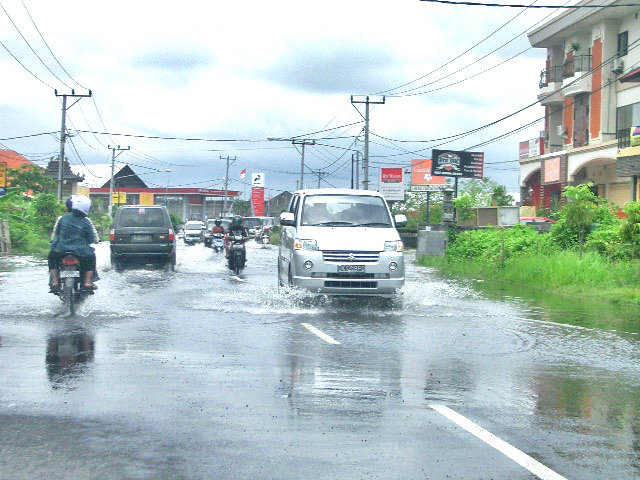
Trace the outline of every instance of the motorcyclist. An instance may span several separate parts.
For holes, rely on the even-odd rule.
[[[211,230],[213,234],[220,233],[224,233],[224,227],[222,227],[222,220],[218,218],[214,222],[214,226]]]
[[[67,207],[70,207],[70,211],[59,218],[55,224],[48,261],[50,276],[50,291],[56,293],[60,288],[59,267],[62,257],[68,252],[75,254],[80,261],[80,268],[83,273],[83,288],[91,290],[97,288],[93,283],[92,278],[96,263],[95,250],[90,244],[98,242],[96,231],[87,216],[91,207],[91,200],[83,195],[76,195],[67,200]]]
[[[230,225],[227,230],[227,234],[225,237],[225,252],[226,258],[229,258],[230,242],[229,238],[235,236],[242,236],[245,241],[249,236],[246,228],[242,224],[242,217],[237,215],[234,216]],[[246,261],[246,252],[243,261],[243,265]]]

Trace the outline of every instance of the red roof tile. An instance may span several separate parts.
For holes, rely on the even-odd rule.
[[[20,168],[23,165],[35,165],[25,157],[14,151],[10,150],[0,150],[0,163],[4,162],[7,163],[7,168],[14,169]]]

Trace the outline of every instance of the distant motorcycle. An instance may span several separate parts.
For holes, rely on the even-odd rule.
[[[229,269],[233,271],[238,276],[240,272],[245,267],[246,253],[245,242],[246,238],[240,235],[234,235],[229,237],[229,252],[228,265]]]
[[[82,273],[80,269],[80,261],[78,257],[71,253],[66,253],[62,258],[60,264],[60,290],[56,293],[65,305],[69,307],[70,314],[74,315],[77,304],[83,300],[89,295],[93,295],[93,290],[84,290],[82,280]]]
[[[221,253],[224,249],[224,237],[222,233],[215,233],[212,235],[211,246],[216,253]]]
[[[268,227],[263,227],[256,235],[256,242],[264,246],[270,244],[270,232]]]

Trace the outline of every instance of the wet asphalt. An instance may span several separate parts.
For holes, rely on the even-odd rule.
[[[176,273],[142,267],[116,274],[109,269],[107,244],[98,245],[99,289],[72,318],[47,290],[46,263],[25,258],[0,259],[0,479],[125,479],[305,479],[529,479],[540,478],[603,479],[640,478],[640,339],[635,310],[597,310],[567,302],[566,307],[485,294],[473,284],[442,278],[435,271],[408,263],[407,282],[398,301],[392,306],[356,299],[320,299],[276,287],[277,248],[249,244],[247,268],[240,279],[231,276],[221,256],[200,245],[186,247],[180,241]],[[451,411],[500,440],[487,443],[452,420],[445,411]],[[538,462],[544,469],[525,469],[501,441]]]

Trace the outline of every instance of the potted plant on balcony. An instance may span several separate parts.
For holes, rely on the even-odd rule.
[[[572,42],[571,45],[571,49],[574,53],[575,55],[581,48],[581,47],[580,43],[576,42]]]

